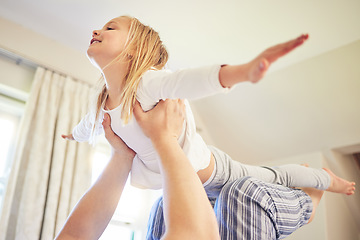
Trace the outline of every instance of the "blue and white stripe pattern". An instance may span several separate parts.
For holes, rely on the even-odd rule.
[[[253,239],[281,239],[286,237],[299,228],[307,223],[312,213],[312,202],[310,197],[301,190],[297,190],[274,184],[266,183],[251,177],[245,177],[225,185],[216,201],[214,209],[218,220],[220,236],[224,240]],[[165,227],[163,214],[162,197],[154,205],[149,219],[147,239],[160,239],[165,231]]]
[[[308,222],[312,212],[312,202],[310,197],[302,191],[285,187],[280,185],[265,183],[252,177],[246,177],[225,186],[221,192],[215,206],[215,210],[218,221],[221,239],[231,240],[246,239],[283,239]]]
[[[149,240],[156,240],[161,239],[161,238],[165,232],[165,224],[163,210],[163,199],[161,196],[154,204],[151,210],[148,222],[148,227],[146,239]]]

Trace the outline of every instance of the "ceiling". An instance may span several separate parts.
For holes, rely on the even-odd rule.
[[[331,1],[319,0],[315,1],[309,0],[297,1],[279,0],[275,1],[245,0],[226,0],[220,1],[206,0],[184,0],[180,1],[158,0],[149,1],[145,0],[120,1],[106,0],[100,1],[86,0],[0,0],[0,16],[10,20],[85,54],[93,30],[101,28],[106,22],[115,17],[122,15],[128,15],[135,16],[144,23],[149,25],[159,32],[170,53],[170,59],[168,67],[173,70],[186,67],[195,67],[217,63],[226,63],[231,64],[242,63],[254,57],[262,50],[269,46],[295,37],[302,33],[309,33],[310,37],[306,44],[274,64],[271,69],[270,74],[277,71],[359,40],[360,36],[360,1],[356,0]],[[215,143],[235,142],[239,140],[232,132],[239,124],[237,111],[242,112],[236,105],[232,105],[228,102],[228,106],[216,108],[218,115],[228,116],[230,111],[232,118],[223,121],[224,126],[219,126],[209,132]],[[264,160],[269,155],[272,159],[288,155],[304,153],[310,149],[305,141],[291,152],[282,153],[278,150],[272,153],[270,149],[260,152],[251,149],[247,155],[258,161]],[[213,129],[212,117],[208,111],[199,111],[206,128]],[[210,103],[214,106],[213,99],[196,103],[196,109],[206,109]],[[256,136],[242,136],[250,140],[256,138]],[[265,110],[259,108],[255,115]],[[240,158],[242,153],[236,153]],[[284,139],[278,141],[284,143]],[[231,150],[234,154],[237,150]]]
[[[34,1],[26,0],[0,0],[0,15],[57,41],[85,53],[91,38],[92,30],[101,28],[106,22],[115,17],[122,15],[130,15],[138,18],[159,32],[170,53],[169,67],[173,69],[192,66],[206,65],[217,63],[240,63],[250,59],[266,47],[295,37],[302,33],[309,33],[311,40],[300,50],[293,53],[284,60],[280,60],[273,68],[289,65],[317,55],[359,39],[359,28],[354,31],[354,23],[360,23],[360,4],[358,0],[335,1],[313,1],[309,0],[297,1],[279,0],[275,2],[271,1],[237,0],[212,1],[206,0],[185,0],[179,1],[157,0],[151,1],[143,0],[121,1],[105,0],[101,1],[89,0],[38,0]]]

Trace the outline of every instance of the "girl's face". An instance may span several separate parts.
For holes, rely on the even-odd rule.
[[[97,66],[102,69],[123,51],[125,46],[126,41],[128,36],[130,24],[130,20],[123,17],[118,17],[120,18],[115,18],[108,22],[102,29],[93,31],[93,37],[91,40],[90,45],[87,51],[87,54],[91,62]]]

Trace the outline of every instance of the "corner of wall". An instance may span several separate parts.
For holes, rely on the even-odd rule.
[[[327,231],[328,239],[356,239],[360,232],[359,228],[360,224],[360,207],[358,203],[360,202],[360,194],[357,190],[354,195],[348,196],[341,194],[327,193],[326,196],[325,201],[327,212],[326,210]],[[348,180],[360,183],[360,173],[352,156],[356,151],[360,152],[360,144],[353,144],[342,147],[330,149],[323,152],[324,158],[325,166],[329,168],[337,175]]]

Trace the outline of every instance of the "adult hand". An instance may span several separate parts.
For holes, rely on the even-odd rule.
[[[110,144],[111,145],[113,154],[115,153],[119,154],[128,155],[132,160],[135,155],[135,152],[127,146],[119,136],[115,134],[111,128],[111,120],[110,116],[106,113],[103,120],[102,124],[104,129],[106,139]]]
[[[153,140],[160,137],[164,136],[169,137],[174,137],[177,139],[181,132],[183,127],[185,114],[185,106],[183,100],[178,99],[176,100],[167,99],[166,101],[162,100],[151,110],[147,112],[143,111],[139,103],[137,101],[134,107],[134,115],[138,123],[146,136]]]

